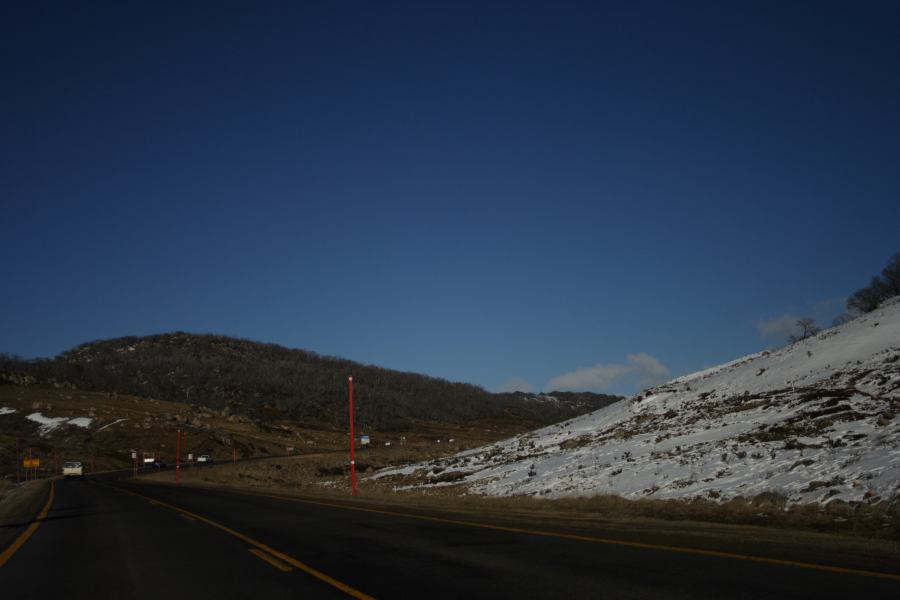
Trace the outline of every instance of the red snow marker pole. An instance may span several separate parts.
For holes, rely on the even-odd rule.
[[[180,453],[181,435],[181,430],[177,430],[176,447],[176,469],[175,478],[176,484],[180,484]]]
[[[348,379],[349,391],[349,406],[350,452],[351,495],[356,496],[355,458],[354,420],[353,417],[353,380],[351,375]]]

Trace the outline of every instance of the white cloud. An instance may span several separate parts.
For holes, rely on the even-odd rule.
[[[532,392],[532,387],[529,382],[521,378],[513,378],[502,385],[497,391],[498,393],[515,392],[525,392],[527,393]]]
[[[607,390],[614,385],[637,385],[643,387],[654,385],[665,381],[670,375],[669,369],[653,356],[645,353],[628,354],[626,364],[613,363],[607,364],[598,364],[592,367],[578,369],[574,371],[560,375],[550,380],[547,385],[547,389],[560,391],[575,390],[593,391],[598,392]]]
[[[797,321],[802,317],[792,314],[787,314],[758,322],[757,327],[759,332],[762,337],[773,337],[786,338],[794,333],[797,329]]]
[[[617,364],[598,364],[593,367],[585,368],[580,368],[575,371],[560,375],[552,379],[548,384],[548,390],[603,390],[608,388],[617,380],[629,372],[629,366]]]
[[[644,353],[626,355],[628,360],[634,367],[638,378],[638,383],[643,387],[655,385],[666,381],[670,375],[669,369],[653,356]]]

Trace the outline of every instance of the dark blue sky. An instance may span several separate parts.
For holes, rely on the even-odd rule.
[[[86,340],[180,330],[241,336],[486,386],[632,391],[642,384],[715,364],[783,341],[792,316],[813,314],[828,324],[848,294],[868,282],[900,245],[900,3],[322,2],[312,3],[9,3],[0,10],[3,86],[0,115],[3,284],[0,299],[0,350],[30,357],[53,355]]]

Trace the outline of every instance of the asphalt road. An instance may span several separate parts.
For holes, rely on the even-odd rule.
[[[58,481],[46,519],[0,568],[0,597],[7,598],[145,598],[157,600],[187,598],[456,598],[812,598],[900,598],[900,580],[849,573],[814,570],[781,563],[756,562],[716,555],[687,553],[632,544],[622,545],[497,528],[474,527],[451,520],[412,518],[388,513],[204,489],[88,479],[81,481]]]

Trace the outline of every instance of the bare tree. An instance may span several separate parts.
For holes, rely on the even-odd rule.
[[[847,309],[852,314],[863,314],[876,309],[881,303],[890,298],[900,295],[900,252],[892,257],[882,271],[880,276],[873,277],[870,283],[867,287],[858,290],[847,300]]]
[[[878,277],[873,277],[869,286],[856,291],[847,301],[847,308],[852,313],[861,314],[873,311],[886,299],[890,296],[884,282]]]
[[[789,339],[790,343],[795,343],[813,336],[817,334],[822,330],[815,324],[815,320],[810,317],[805,317],[798,320],[796,324],[800,329],[800,333],[797,335],[791,335]]]
[[[889,297],[900,295],[900,253],[896,253],[890,260],[881,273],[881,280],[884,286],[885,290]]]

